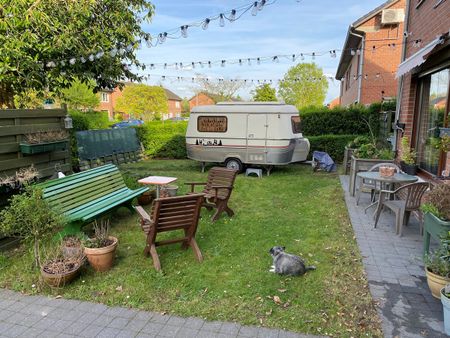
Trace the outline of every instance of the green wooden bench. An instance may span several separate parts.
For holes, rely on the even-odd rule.
[[[124,206],[133,211],[131,203],[134,198],[147,191],[149,188],[145,187],[134,190],[129,189],[125,184],[118,168],[113,164],[106,165],[58,179],[46,181],[38,185],[43,190],[43,197],[49,204],[51,208],[64,214],[68,223],[64,230],[64,234],[73,233],[80,231],[82,225],[88,223],[120,206]]]

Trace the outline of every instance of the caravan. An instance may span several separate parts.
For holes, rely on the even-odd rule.
[[[188,158],[202,162],[214,162],[225,163],[226,167],[242,171],[245,164],[254,164],[269,167],[276,165],[283,165],[295,162],[305,161],[309,152],[310,145],[308,140],[302,136],[300,129],[300,118],[297,109],[293,106],[275,102],[223,102],[216,105],[200,106],[194,107],[191,112],[186,135],[186,143]]]

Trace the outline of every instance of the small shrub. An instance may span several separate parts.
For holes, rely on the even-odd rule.
[[[433,273],[443,277],[450,278],[450,232],[448,232],[446,236],[441,239],[440,246],[430,254],[426,256],[424,262],[427,269]]]
[[[93,228],[94,230],[94,235],[93,237],[88,239],[84,242],[84,246],[88,248],[101,248],[106,247],[112,244],[113,242],[109,237],[109,231],[110,227],[109,225],[109,221],[105,220],[107,221],[94,222]]]
[[[14,195],[10,201],[10,205],[0,212],[0,233],[9,236],[17,236],[26,241],[33,241],[34,254],[36,266],[40,267],[40,242],[47,236],[53,232],[63,227],[65,223],[63,217],[50,209],[47,203],[42,197],[42,192],[38,189],[28,186],[22,194]]]
[[[35,144],[65,140],[69,137],[69,134],[64,130],[55,130],[57,131],[52,131],[38,132],[30,134],[25,134],[25,139],[28,144]]]

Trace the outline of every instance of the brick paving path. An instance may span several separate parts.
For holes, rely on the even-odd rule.
[[[57,299],[44,296],[27,296],[8,290],[0,289],[0,337],[109,337],[181,337],[185,338],[194,337],[214,338],[249,337],[286,338],[315,338],[310,335],[304,335],[276,329],[270,329],[253,326],[243,326],[236,323],[218,322],[209,322],[196,318],[184,318],[175,316],[118,307],[109,307],[102,304],[75,300]]]
[[[384,211],[380,218],[377,228],[373,228],[373,207],[364,214],[364,209],[369,203],[369,194],[361,194],[360,206],[356,206],[356,200],[348,194],[348,176],[340,176],[345,195],[345,199],[357,242],[363,257],[363,263],[368,278],[371,294],[379,303],[378,311],[382,322],[383,331],[386,337],[447,337],[444,332],[442,306],[440,300],[433,298],[428,288],[422,258],[422,237],[419,233],[419,223],[412,215],[410,225],[404,228],[403,237],[396,236],[394,227],[395,222],[393,213]]]

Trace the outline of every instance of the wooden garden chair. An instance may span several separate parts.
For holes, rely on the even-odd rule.
[[[403,225],[407,225],[412,211],[419,210],[423,194],[429,189],[429,182],[417,182],[404,185],[393,191],[381,190],[380,192],[379,201],[375,216],[375,222],[374,227],[376,227],[383,207],[386,207],[394,211],[396,218],[396,234],[402,236]],[[399,199],[390,200],[389,197],[391,194]]]
[[[156,199],[153,203],[152,207],[151,216],[140,206],[135,207],[141,219],[141,226],[147,237],[144,252],[146,256],[151,255],[155,269],[161,271],[161,264],[156,249],[158,246],[182,242],[182,249],[192,248],[196,257],[199,262],[203,262],[203,257],[195,239],[195,236],[199,219],[200,211],[204,198],[204,194],[193,194],[189,195]],[[183,230],[185,236],[178,238],[156,241],[158,233],[170,231]]]
[[[232,192],[235,179],[238,173],[238,171],[221,167],[214,167],[209,170],[207,181],[206,183],[192,182],[186,184],[191,186],[191,194],[196,193],[194,192],[196,184],[205,186],[202,192],[205,197],[205,201],[203,205],[209,210],[216,208],[217,210],[211,219],[213,222],[217,220],[224,210],[231,218],[234,214],[233,210],[227,205]]]

